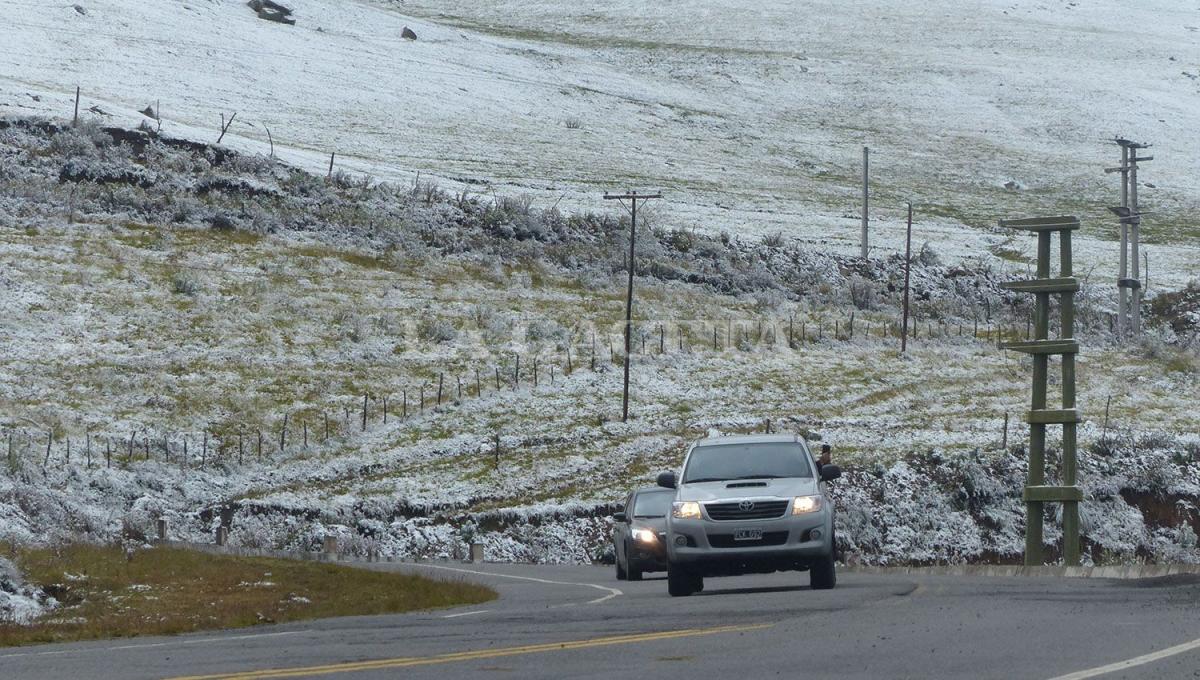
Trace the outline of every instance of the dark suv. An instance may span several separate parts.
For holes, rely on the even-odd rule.
[[[616,522],[613,533],[613,542],[617,579],[636,581],[641,579],[644,572],[667,570],[666,550],[664,543],[666,515],[670,512],[675,494],[672,490],[656,487],[650,487],[631,492],[627,498],[624,511],[613,515]]]

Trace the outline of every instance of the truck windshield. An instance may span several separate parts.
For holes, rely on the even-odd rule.
[[[699,446],[692,450],[683,477],[683,483],[692,483],[704,481],[722,481],[740,479],[760,479],[790,477],[812,477],[811,468],[801,445],[793,442],[760,442],[739,444],[718,444]]]
[[[637,494],[633,516],[643,518],[664,517],[671,507],[674,496],[674,491],[650,491]]]

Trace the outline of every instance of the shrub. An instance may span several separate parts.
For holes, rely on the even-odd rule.
[[[454,325],[449,321],[444,319],[424,318],[420,323],[418,329],[418,336],[423,340],[439,344],[451,342],[457,337],[458,332]]]
[[[848,282],[851,301],[858,310],[870,310],[876,307],[878,299],[876,284],[860,276],[856,275],[850,278]]]
[[[172,293],[190,296],[196,295],[200,289],[200,285],[198,281],[190,272],[182,271],[176,271],[171,278]]]

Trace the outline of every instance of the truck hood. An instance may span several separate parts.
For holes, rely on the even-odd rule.
[[[820,494],[816,478],[788,478],[753,480],[733,480],[684,484],[679,486],[676,501],[695,501],[699,502],[726,501],[737,499],[771,497],[785,498],[797,496]]]

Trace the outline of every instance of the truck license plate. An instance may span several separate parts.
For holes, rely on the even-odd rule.
[[[734,533],[734,540],[738,541],[762,540],[762,529],[737,529]]]

